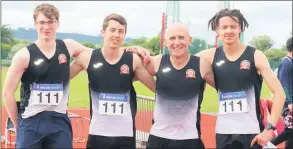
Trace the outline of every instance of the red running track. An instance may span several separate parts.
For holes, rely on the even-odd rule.
[[[201,117],[202,118],[201,123],[202,138],[206,148],[215,148],[215,127],[216,117],[211,115],[206,114],[202,114]],[[145,132],[149,132],[151,127],[152,121],[152,112],[150,111],[139,111],[137,112],[136,121],[136,126],[137,130],[140,130]],[[88,109],[70,109],[69,112],[85,117],[84,122],[84,134],[81,135],[87,136],[84,138],[86,138],[85,142],[79,143],[73,143],[73,147],[76,148],[85,148],[86,146],[87,137],[89,129],[89,119],[90,115]],[[1,136],[4,136],[5,124],[7,117],[7,113],[4,107],[2,107],[2,112],[1,119],[2,123],[1,132]],[[77,126],[74,120],[72,120],[73,133],[74,137],[78,134],[76,134]],[[282,144],[277,147],[279,148],[284,148],[284,143],[282,143]],[[2,143],[1,145],[3,149],[4,147],[4,143]],[[8,146],[9,148],[13,148],[15,146]]]

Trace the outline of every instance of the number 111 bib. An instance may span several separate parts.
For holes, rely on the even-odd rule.
[[[239,113],[243,113],[247,112],[247,97],[245,92],[243,91],[237,91],[239,92],[234,92],[220,93],[219,96],[219,114],[224,114]]]
[[[128,114],[130,110],[129,98],[128,97],[126,94],[116,94],[104,93],[100,93],[99,98],[99,114],[108,115],[128,115]]]
[[[58,105],[62,99],[63,97],[63,85],[61,84],[39,84],[35,83],[33,84],[32,85],[32,89],[31,87],[32,93],[32,104],[35,105]]]

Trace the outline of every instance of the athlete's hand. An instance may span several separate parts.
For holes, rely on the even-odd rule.
[[[265,129],[263,132],[255,136],[256,137],[252,140],[251,145],[252,146],[256,143],[257,143],[261,146],[265,146],[269,140],[270,141],[273,137],[273,130],[269,130]]]
[[[288,107],[289,110],[292,114],[292,104],[289,104]]]
[[[132,52],[136,54],[142,58],[144,62],[144,64],[147,64],[150,60],[150,54],[149,50],[146,49],[139,46],[129,46],[131,47],[126,47],[125,50],[128,51]]]

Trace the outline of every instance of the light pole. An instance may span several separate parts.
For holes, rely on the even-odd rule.
[[[177,1],[167,1],[166,14],[166,24],[165,29],[170,25],[173,23],[178,22],[180,22],[180,1],[176,0]],[[160,51],[164,54],[169,53],[168,49],[164,46],[162,47],[164,47],[162,51]]]

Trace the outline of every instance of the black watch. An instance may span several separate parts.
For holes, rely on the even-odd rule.
[[[265,128],[265,129],[270,130],[275,130],[276,129],[271,123],[267,123],[266,127]]]

